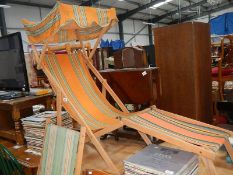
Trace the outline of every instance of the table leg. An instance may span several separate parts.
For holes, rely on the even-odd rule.
[[[14,123],[15,127],[15,131],[16,143],[22,145],[24,144],[24,138],[21,124],[20,117],[20,111],[19,109],[15,107],[16,108],[13,108],[12,112],[12,116]]]
[[[45,104],[45,109],[48,110],[53,110],[51,109],[55,110],[53,108],[55,107],[52,107],[52,100],[54,99],[50,98],[47,98]]]
[[[34,175],[32,173],[32,169],[31,168],[27,168],[25,166],[23,170],[25,174],[26,175]]]

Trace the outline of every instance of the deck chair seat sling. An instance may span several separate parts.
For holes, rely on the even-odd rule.
[[[58,123],[60,125],[61,108],[64,107],[69,113],[71,117],[86,129],[87,137],[85,141],[91,141],[114,174],[120,174],[116,167],[103,148],[97,138],[101,136],[125,125],[138,130],[143,139],[147,144],[151,143],[146,135],[154,136],[167,142],[178,146],[182,149],[193,152],[201,156],[203,161],[210,175],[215,175],[216,173],[212,160],[214,160],[217,152],[221,146],[225,146],[231,158],[233,159],[233,151],[228,139],[233,136],[232,132],[213,126],[158,109],[154,106],[136,113],[129,113],[123,104],[107,83],[93,66],[91,60],[103,34],[107,32],[117,21],[116,13],[115,9],[102,9],[90,7],[83,7],[75,5],[69,5],[58,2],[47,16],[41,22],[36,23],[24,20],[23,23],[28,35],[28,39],[31,44],[38,65],[46,74],[57,97]],[[105,99],[106,89],[122,110],[117,110]],[[90,70],[103,85],[102,94],[90,74]],[[91,50],[89,45],[85,45],[85,41],[96,39],[94,46]],[[37,52],[35,44],[44,44],[41,53]],[[67,44],[52,47],[48,44],[63,43]],[[76,44],[68,42],[75,42]]]

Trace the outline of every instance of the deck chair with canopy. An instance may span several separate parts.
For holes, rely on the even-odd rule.
[[[232,132],[207,124],[181,116],[158,109],[154,106],[139,112],[133,113],[129,113],[125,106],[95,68],[92,63],[92,58],[97,47],[102,37],[114,24],[118,22],[116,15],[115,9],[102,9],[90,7],[85,7],[73,5],[69,5],[58,2],[49,14],[40,22],[36,23],[25,20],[23,22],[29,41],[32,46],[38,65],[46,74],[57,97],[57,107],[58,125],[61,125],[61,114],[62,106],[69,113],[72,118],[80,124],[80,126],[85,127],[87,136],[84,142],[92,142],[95,147],[106,163],[114,174],[120,174],[120,173],[102,146],[97,138],[103,135],[126,125],[137,130],[146,144],[152,144],[147,135],[155,137],[180,147],[180,148],[200,155],[207,168],[208,172],[212,175],[217,174],[214,167],[213,161],[219,148],[224,145],[233,160],[233,152],[232,147],[229,142],[229,137],[233,136]],[[117,103],[121,110],[114,108],[106,99],[106,93],[109,93]],[[92,75],[102,83],[102,90],[97,87]],[[40,53],[34,45],[39,43],[44,45]],[[89,44],[89,40],[96,40],[93,47]]]

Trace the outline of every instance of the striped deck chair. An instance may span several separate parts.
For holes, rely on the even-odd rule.
[[[57,96],[57,112],[58,124],[61,125],[61,110],[63,106],[69,113],[71,117],[86,129],[87,137],[84,142],[91,141],[114,174],[120,174],[116,167],[102,146],[97,138],[105,134],[115,130],[125,125],[138,130],[140,135],[147,144],[152,144],[146,135],[155,137],[180,147],[185,150],[193,152],[201,156],[208,170],[209,174],[216,175],[216,171],[212,162],[215,158],[217,150],[224,145],[233,160],[233,151],[228,139],[233,136],[232,132],[210,125],[190,119],[158,109],[155,106],[136,113],[129,113],[124,105],[107,83],[91,63],[93,56],[103,34],[107,32],[113,24],[117,22],[116,13],[114,9],[101,9],[90,7],[79,7],[79,6],[57,3],[50,13],[41,22],[37,23],[27,21],[23,21],[30,42],[37,62],[47,76],[53,89]],[[120,111],[110,105],[105,96],[107,92],[111,95],[121,109]],[[102,84],[102,92],[99,90],[90,74],[90,70]],[[85,42],[92,39],[96,39],[94,46],[91,50],[89,45],[85,45]],[[38,43],[43,43],[43,48],[40,55],[34,45]],[[66,42],[65,44],[53,47],[54,43],[59,43]],[[70,41],[77,42],[71,44]]]
[[[82,125],[91,130],[94,136],[98,137],[125,125],[138,130],[144,140],[147,144],[151,143],[146,135],[150,135],[180,147],[185,150],[193,152],[202,156],[204,162],[212,173],[214,172],[214,166],[211,161],[215,159],[216,153],[223,144],[224,144],[232,158],[233,154],[233,151],[228,139],[229,137],[233,136],[232,132],[213,126],[200,122],[158,109],[154,106],[137,113],[132,113],[132,114],[120,111],[111,106],[104,96],[97,87],[89,72],[88,68],[86,64],[87,60],[82,52],[78,51],[79,52],[65,53],[52,53],[46,55],[43,62],[44,68],[50,72],[52,76],[59,85],[63,93],[63,98],[68,100],[63,101],[62,105],[69,113],[73,114],[72,117],[78,121]]]
[[[41,160],[38,169],[37,174],[40,175],[80,175],[81,173],[81,167],[83,150],[85,135],[85,128],[81,128],[81,129],[80,133],[76,131],[51,124],[48,124],[46,128],[46,132]]]

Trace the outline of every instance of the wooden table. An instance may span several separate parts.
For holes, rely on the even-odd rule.
[[[40,161],[41,156],[26,152],[25,152],[28,148],[26,146],[22,146],[22,147],[15,149],[15,147],[12,147],[8,148],[9,150],[15,157],[18,161],[23,167],[24,171],[26,175],[36,175],[38,166]]]
[[[99,71],[103,78],[107,80],[107,82],[116,94],[121,100],[125,104],[133,104],[133,111],[138,111],[148,107],[152,105],[158,105],[158,98],[161,94],[160,88],[160,84],[159,67],[152,67],[150,68],[135,68],[113,69],[108,69]],[[124,130],[116,130],[114,133],[116,140],[120,137],[130,138],[141,139],[140,135],[136,131],[130,132],[128,131],[133,129],[128,129],[124,126]],[[107,98],[114,107],[115,101],[109,96],[111,95],[107,94]],[[108,136],[106,135],[101,138],[104,139]],[[126,128],[128,132],[123,132]],[[100,85],[97,86],[101,87]],[[140,109],[139,107],[140,104]]]
[[[35,105],[41,104],[45,105],[45,108],[49,110],[51,107],[52,99],[52,95],[48,94],[49,95],[33,96],[28,96],[14,99],[10,100],[0,100],[0,121],[1,125],[0,130],[0,137],[3,137],[12,140],[16,141],[17,144],[23,145],[24,143],[24,137],[20,119],[27,116],[32,114],[32,106]]]
[[[160,87],[159,68],[157,67],[154,67],[150,68],[133,68],[115,69],[111,69],[101,70],[100,73],[107,81],[108,83],[124,104],[133,104],[137,106],[143,104],[145,108],[146,107],[157,104],[157,100],[160,95],[161,91],[160,92]],[[109,99],[108,95],[107,98]],[[111,98],[110,101],[111,103]]]
[[[23,167],[23,169],[26,175],[35,175],[37,174],[37,170],[39,165],[41,156],[30,153],[28,152],[24,152],[28,149],[25,145],[18,148],[15,148],[15,146],[8,148],[10,152],[14,155],[17,160]],[[82,175],[91,175],[89,174],[96,175],[111,175],[106,172],[100,170],[88,169],[89,170],[84,170],[82,173]]]
[[[25,175],[36,175],[37,173],[38,168],[40,161],[41,156],[37,155],[28,152],[24,152],[28,149],[25,145],[16,149],[15,146],[8,148],[10,152],[14,155],[17,160],[23,167],[23,169],[25,173]],[[84,170],[82,173],[82,175],[91,175],[89,174],[96,175],[111,175],[106,172],[100,170],[88,169],[89,170]]]
[[[86,170],[82,172],[82,175],[111,175],[109,173],[98,170]]]

